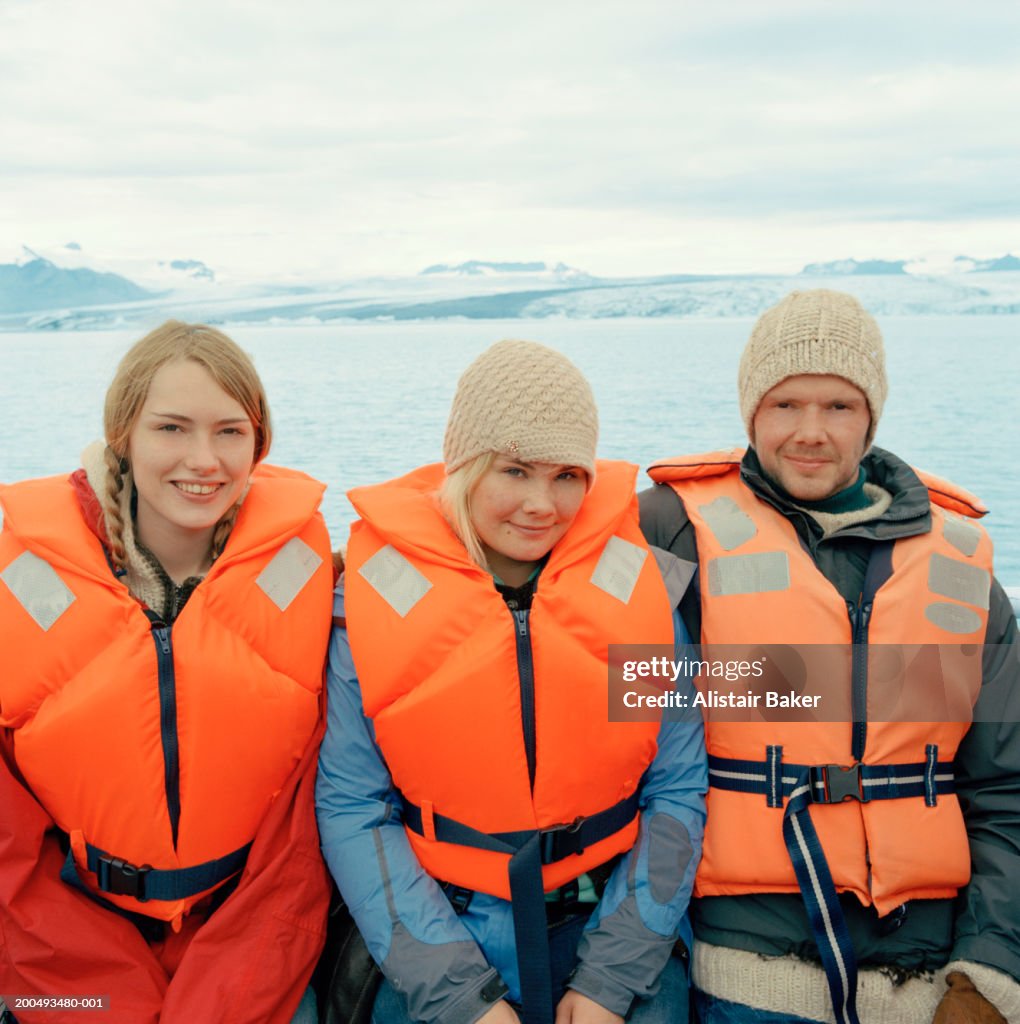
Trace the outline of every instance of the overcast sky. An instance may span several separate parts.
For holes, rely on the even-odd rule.
[[[1020,7],[1014,0],[831,2],[816,0],[514,0],[400,0],[237,0],[0,0],[0,262],[28,246],[43,249],[72,241],[108,260],[201,258],[225,277],[342,277],[414,273],[430,263],[469,259],[561,261],[603,275],[681,272],[794,271],[813,260],[999,255],[1020,248]]]

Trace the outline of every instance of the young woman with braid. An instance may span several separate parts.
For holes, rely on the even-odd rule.
[[[105,440],[88,447],[77,473],[0,487],[4,519],[0,548],[0,988],[18,1022],[77,1020],[81,1013],[59,999],[106,996],[106,1022],[287,1022],[315,1017],[305,990],[321,946],[328,891],[314,823],[313,786],[333,574],[327,534],[318,509],[324,486],[302,474],[264,465],[272,434],[265,394],[251,361],[230,339],[214,329],[170,321],[143,338],[124,356],[106,398]]]

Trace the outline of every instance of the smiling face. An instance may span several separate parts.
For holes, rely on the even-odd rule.
[[[514,586],[523,585],[539,562],[563,536],[575,519],[587,491],[587,477],[584,470],[571,466],[546,463],[524,463],[505,456],[497,456],[476,485],[470,496],[470,519],[480,541],[490,569],[505,582]]]
[[[145,401],[128,437],[128,457],[138,495],[136,525],[140,541],[164,563],[182,549],[211,544],[214,526],[241,497],[255,458],[255,431],[241,404],[217,385],[208,371],[192,360],[178,360],[163,364],[153,377]]]
[[[767,475],[793,497],[805,501],[821,501],[848,487],[856,480],[860,462],[866,449],[871,416],[865,393],[843,378],[831,375],[799,375],[785,379],[766,393],[753,417],[753,446]]]

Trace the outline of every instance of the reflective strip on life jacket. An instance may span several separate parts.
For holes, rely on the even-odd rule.
[[[299,537],[293,537],[285,544],[256,578],[255,583],[276,605],[281,612],[285,611],[309,581],[323,562],[323,558]]]
[[[981,617],[973,610],[954,604],[943,602],[931,602],[925,607],[924,614],[927,620],[937,627],[951,633],[963,635],[972,634],[981,628],[982,624]]]
[[[649,551],[618,536],[613,536],[608,539],[589,581],[626,605],[630,600]]]
[[[929,561],[928,588],[934,593],[987,610],[989,605],[991,574],[985,569],[933,552]]]
[[[358,568],[358,572],[401,618],[405,617],[418,602],[432,588],[432,583],[404,556],[391,545],[385,545]]]
[[[706,524],[715,536],[720,546],[727,551],[735,549],[756,535],[757,528],[752,519],[729,496],[721,496],[701,506],[700,512]]]
[[[752,594],[788,590],[791,586],[788,555],[783,551],[762,552],[718,557],[710,560],[707,574],[708,592],[714,597],[742,594]]]
[[[943,522],[943,534],[948,542],[962,554],[966,557],[972,557],[977,551],[981,538],[981,530],[958,515],[947,510]]]
[[[0,577],[6,584],[20,604],[42,630],[48,631],[75,600],[75,596],[48,562],[28,550],[15,559],[0,573]]]

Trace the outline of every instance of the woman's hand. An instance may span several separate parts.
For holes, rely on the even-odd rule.
[[[519,1018],[507,1001],[501,999],[495,1003],[491,1009],[478,1019],[477,1024],[520,1024]]]
[[[624,1018],[615,1014],[591,999],[573,990],[568,990],[560,1001],[556,1009],[555,1024],[624,1024]]]

